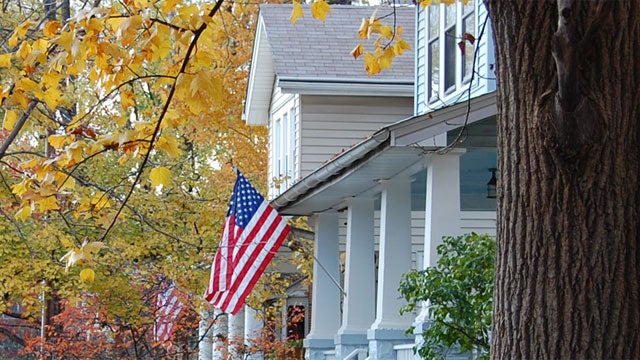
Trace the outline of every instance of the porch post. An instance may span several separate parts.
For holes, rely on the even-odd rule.
[[[373,360],[396,360],[396,355],[392,346],[414,341],[413,336],[408,337],[403,333],[411,326],[413,317],[408,314],[400,315],[399,310],[404,302],[398,290],[399,284],[402,274],[411,271],[411,186],[409,177],[382,181],[378,276],[378,281],[376,315],[375,321],[368,331],[369,349],[369,358]]]
[[[456,236],[461,234],[460,221],[460,164],[459,157],[464,153],[464,149],[455,149],[445,154],[431,155],[428,161],[427,169],[426,192],[425,223],[425,234],[423,268],[427,268],[436,265],[438,259],[437,248],[442,242],[443,236]],[[426,330],[428,315],[428,308],[424,305],[421,312],[417,317],[415,323],[416,344],[420,344],[422,340],[421,334]]]
[[[263,325],[262,321],[258,319],[257,315],[258,315],[257,311],[250,307],[245,304],[244,317],[244,340],[245,346],[247,350],[251,351],[251,353],[245,355],[245,359],[250,360],[263,360],[263,354],[255,349],[252,349],[253,340],[260,336],[262,331]]]
[[[242,360],[244,351],[244,328],[245,322],[244,307],[235,315],[228,315],[228,344],[229,352],[231,359],[236,360]]]
[[[199,349],[198,360],[211,360],[212,358],[213,327],[212,321],[212,311],[205,309],[200,313],[199,330],[199,340],[200,340],[198,345]]]
[[[213,325],[213,334],[212,357],[213,360],[221,360],[226,359],[227,355],[227,341],[226,343],[228,332],[228,314],[220,315],[222,313],[220,309],[215,309],[214,314],[215,321]]]
[[[375,314],[375,287],[374,238],[374,202],[372,198],[350,198],[348,203],[346,252],[345,287],[346,295],[343,304],[343,319],[342,324],[335,338],[336,350],[336,359],[341,360],[356,348],[368,348],[367,331],[373,322]]]
[[[310,332],[303,341],[306,349],[306,358],[310,360],[324,360],[324,351],[334,350],[334,337],[340,325],[340,309],[341,293],[334,281],[340,281],[339,255],[338,213],[334,212],[325,212],[314,215],[315,238],[314,253],[315,259],[313,267],[313,273]]]

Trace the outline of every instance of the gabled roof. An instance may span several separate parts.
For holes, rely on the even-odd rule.
[[[415,70],[413,49],[394,59],[393,67],[371,77],[365,72],[363,59],[355,59],[349,54],[361,40],[357,38],[359,28],[363,18],[370,18],[375,11],[375,7],[332,5],[332,13],[328,15],[325,22],[312,18],[308,6],[303,6],[305,17],[299,18],[296,25],[291,24],[292,4],[265,4],[260,6],[260,12],[254,45],[245,110],[245,118],[248,124],[264,124],[268,115],[268,110],[274,83],[285,93],[347,95],[397,95],[412,96]],[[415,21],[415,7],[396,7],[396,24],[403,27],[403,39],[414,47]],[[392,13],[391,8],[380,7],[376,13],[376,18]],[[382,21],[387,24],[393,24],[393,15]],[[372,50],[365,42],[365,50]],[[373,43],[374,39],[367,42]]]

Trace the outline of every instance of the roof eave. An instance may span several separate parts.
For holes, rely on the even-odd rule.
[[[369,96],[395,96],[412,97],[414,93],[414,83],[410,80],[377,80],[347,79],[303,78],[284,78],[278,77],[277,84],[283,93],[291,93],[307,95],[336,95]]]
[[[267,40],[264,22],[260,15],[258,22],[254,44],[246,96],[246,101],[242,117],[248,125],[266,125],[268,121],[269,110],[272,90],[275,77],[275,72],[270,47]]]

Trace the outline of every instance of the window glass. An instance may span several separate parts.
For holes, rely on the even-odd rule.
[[[438,98],[439,88],[439,58],[440,54],[439,47],[439,41],[435,40],[437,41],[432,41],[429,45],[429,59],[428,57],[429,65],[429,79],[428,83],[429,87],[429,99]]]
[[[456,15],[456,11],[457,7],[456,4],[452,4],[445,7],[445,27],[448,27],[453,25],[456,24],[456,19],[457,21]]]
[[[465,46],[464,55],[464,63],[462,69],[462,73],[463,79],[471,76],[473,69],[473,61],[475,50],[475,46],[468,41],[466,39],[464,42]],[[473,13],[464,18],[463,23],[463,27],[462,34],[469,33],[475,37],[475,17]]]
[[[459,52],[457,45],[457,39],[455,31],[455,27],[451,27],[445,34],[445,61],[444,68],[445,91],[449,91],[451,88],[455,87],[456,81],[455,77],[456,73],[456,56]]]
[[[437,6],[429,6],[428,10],[429,12],[429,39],[433,39],[439,36],[439,26],[440,8]]]
[[[462,11],[463,15],[466,15],[473,12],[475,8],[475,1],[473,0],[469,0],[467,4],[465,6],[464,2],[462,6]]]

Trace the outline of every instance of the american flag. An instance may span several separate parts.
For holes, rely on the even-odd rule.
[[[222,236],[218,250],[213,261],[210,280],[205,295],[205,299],[223,311],[232,314],[236,314],[244,303],[244,301],[290,231],[285,219],[281,217],[249,182],[236,168],[237,178],[230,201]]]
[[[175,324],[176,320],[184,308],[184,304],[180,299],[180,294],[174,284],[171,284],[157,296],[156,305],[156,319],[154,331],[154,337],[156,342],[163,344],[168,352],[172,347],[171,338],[175,329]]]

